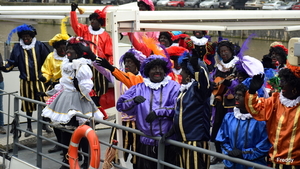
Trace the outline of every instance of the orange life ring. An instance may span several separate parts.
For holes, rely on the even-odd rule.
[[[100,164],[100,146],[98,138],[95,132],[90,126],[86,125],[81,125],[76,129],[72,135],[68,151],[68,157],[69,161],[70,169],[80,169],[80,167],[78,161],[78,148],[80,140],[84,137],[85,137],[88,139],[90,150],[91,157],[90,158],[90,164],[89,168],[93,168],[95,169],[99,168]]]

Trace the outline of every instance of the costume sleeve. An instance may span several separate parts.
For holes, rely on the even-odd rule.
[[[195,79],[198,83],[198,93],[205,98],[210,97],[211,95],[211,91],[210,87],[209,76],[207,72],[204,67],[200,66],[200,68],[199,72],[195,72]]]
[[[76,75],[77,80],[78,78],[78,85],[81,93],[84,97],[88,95],[92,89],[93,87],[92,77],[92,73],[91,68],[87,65],[83,65],[77,70]]]
[[[136,86],[133,86],[128,90],[121,96],[120,97],[117,102],[117,109],[118,111],[123,112],[129,115],[132,115],[136,113],[137,102],[136,104],[133,99],[136,97]]]
[[[41,50],[40,49],[41,54],[40,52],[41,56],[40,54],[42,63],[43,64],[50,52],[50,49],[42,42],[40,42],[40,46]]]
[[[258,139],[262,139],[258,143],[255,148],[252,148],[242,149],[243,153],[243,158],[247,160],[255,160],[264,157],[266,157],[268,153],[270,148],[271,148],[271,143],[269,142],[267,133],[266,129],[265,122],[260,122],[259,127],[259,134],[258,132],[255,138]]]
[[[96,64],[98,63],[94,62],[93,61],[93,65],[97,71],[98,71],[107,78],[110,82],[114,83],[114,77],[113,77],[111,72],[103,67]]]
[[[115,78],[121,82],[129,88],[133,86],[134,85],[135,85],[137,84],[133,82],[137,81],[134,79],[139,77],[135,76],[129,76],[129,73],[126,73],[116,68],[115,69],[112,73],[115,77]]]
[[[259,98],[257,94],[250,94],[247,90],[245,97],[245,105],[247,109],[247,110],[256,120],[261,121],[265,121],[269,120],[272,113],[275,108],[275,99],[278,98],[279,93],[275,93],[271,96],[273,97],[265,98]]]
[[[42,74],[46,79],[46,83],[47,82],[53,77],[53,72],[52,74],[53,70],[53,66],[55,66],[51,64],[51,60],[50,60],[53,53],[54,52],[51,52],[46,59],[43,65],[42,66],[41,70]]]
[[[153,50],[149,49],[144,43],[137,42],[139,41],[134,37],[132,33],[128,33],[128,36],[132,44],[136,50],[140,51],[147,57],[151,55],[152,51]]]
[[[77,17],[76,11],[71,11],[70,13],[70,17],[71,25],[73,29],[73,30],[77,36],[81,36],[83,35],[84,25],[84,24],[79,23]]]
[[[6,72],[10,72],[14,67],[18,67],[18,56],[22,54],[21,52],[20,54],[20,50],[16,49],[20,47],[18,44],[16,44],[13,49],[10,55],[10,58],[6,61],[5,61],[4,65],[5,69],[1,71]]]
[[[228,115],[227,114],[224,118],[220,128],[216,137],[216,141],[217,141],[221,142],[221,146],[223,154],[228,155],[228,152],[231,151],[232,151],[232,147],[230,145],[229,136],[228,132],[229,130],[227,122]]]

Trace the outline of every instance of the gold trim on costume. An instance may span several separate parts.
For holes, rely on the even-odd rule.
[[[136,152],[137,152],[136,145],[136,133],[132,133],[133,137],[133,146],[132,144],[133,147],[133,151]],[[131,121],[132,127],[134,129],[136,129],[135,122],[136,121]],[[133,155],[133,164],[136,164],[136,155]]]
[[[279,119],[278,125],[276,129],[276,133],[274,145],[273,144],[274,149],[273,154],[271,158],[272,161],[274,161],[274,158],[277,153],[278,149],[277,147],[278,145],[279,137],[282,125],[282,123],[284,119],[285,112],[283,112],[283,113]]]
[[[34,66],[36,78],[35,79],[37,80],[39,75],[38,72],[38,64],[36,58],[35,48],[33,46],[32,51],[32,53],[33,57],[32,55],[34,62]]]
[[[298,124],[298,121],[300,113],[300,107],[298,107],[296,113],[294,120],[293,128],[292,129],[292,133],[290,141],[289,149],[288,150],[288,154],[287,158],[290,159],[291,159],[293,147],[294,147],[295,138],[296,134],[296,130],[299,128],[297,128]],[[286,165],[290,165],[291,163],[290,161],[286,163]]]
[[[182,118],[183,112],[183,106],[182,104],[183,98],[185,94],[186,93],[182,93],[177,97],[180,98],[180,108],[179,112],[180,110],[179,115],[179,127],[180,131],[183,141],[186,141],[186,138],[184,130]]]
[[[24,50],[25,58],[25,65],[26,69],[27,81],[30,81],[30,74],[29,67],[28,58],[28,54],[26,50]]]
[[[191,150],[190,149],[186,149],[187,151],[186,164],[186,169],[189,169],[190,167],[190,152]],[[191,141],[188,141],[188,145],[191,145]]]
[[[198,169],[198,155],[197,157],[198,153],[197,151],[193,151],[194,157],[194,169]],[[197,141],[193,141],[193,146],[196,147],[197,147]]]
[[[254,104],[252,102],[254,94],[253,96],[253,94],[249,94],[248,106],[252,114],[258,114],[259,112],[260,111],[256,111],[253,106],[252,104]]]

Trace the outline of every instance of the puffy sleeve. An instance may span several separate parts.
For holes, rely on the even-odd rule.
[[[47,82],[53,77],[53,72],[52,74],[53,70],[53,66],[55,66],[51,64],[51,57],[53,53],[54,52],[51,52],[46,59],[43,65],[42,66],[41,70],[42,74],[46,79],[46,83]]]
[[[133,99],[137,96],[136,91],[136,87],[138,86],[133,86],[129,89],[118,99],[116,107],[118,111],[123,112],[129,115],[131,115],[135,114],[137,105],[137,103],[135,103]]]
[[[84,26],[85,28],[85,25],[78,22],[76,11],[71,11],[70,13],[70,17],[71,25],[73,29],[73,30],[77,36],[81,36],[83,35],[83,31],[85,30]]]
[[[80,66],[76,73],[76,77],[78,80],[78,84],[80,91],[83,96],[87,96],[90,92],[93,87],[92,76],[92,72],[89,66],[87,65],[83,65],[81,66]]]
[[[279,98],[279,93],[275,93],[271,96],[273,97],[265,98],[259,98],[257,94],[250,94],[247,90],[245,97],[245,105],[247,109],[247,110],[256,120],[261,121],[268,121],[270,118],[274,109],[275,109],[276,105],[276,99]]]

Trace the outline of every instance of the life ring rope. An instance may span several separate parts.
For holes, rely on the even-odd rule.
[[[93,129],[89,126],[85,125],[81,125],[75,130],[70,141],[69,148],[68,152],[66,156],[69,161],[70,169],[80,169],[79,163],[78,160],[78,149],[80,140],[84,137],[86,137],[88,139],[90,150],[90,160],[89,169],[98,169],[100,165],[100,146],[99,142],[98,137]]]

